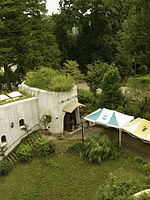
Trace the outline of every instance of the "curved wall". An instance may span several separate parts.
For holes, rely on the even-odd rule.
[[[49,128],[50,132],[55,133],[63,133],[64,129],[64,120],[65,112],[63,112],[63,108],[68,104],[74,101],[77,102],[78,102],[77,93],[77,88],[75,85],[70,91],[64,92],[50,92],[43,90],[35,88],[30,87],[22,83],[23,84],[19,85],[19,90],[22,90],[29,94],[38,98],[39,115],[39,119],[43,116],[41,115],[50,114],[52,117],[52,121]]]

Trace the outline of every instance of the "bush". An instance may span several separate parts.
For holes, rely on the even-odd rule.
[[[79,102],[84,104],[85,105],[85,109],[84,107],[80,108],[80,111],[81,115],[86,113],[90,113],[99,108],[100,102],[100,95],[96,94],[94,95],[92,92],[79,89],[78,92],[78,98]]]
[[[137,156],[133,158],[134,162],[138,163],[139,164],[143,164],[141,165],[145,164],[145,162],[142,157],[139,157]]]
[[[82,155],[87,158],[87,159],[90,163],[94,163],[101,164],[103,160],[105,160],[109,158],[114,158],[116,154],[115,146],[113,149],[112,146],[112,145],[110,141],[106,135],[97,135],[89,138],[85,141],[85,143]]]
[[[61,73],[49,68],[42,68],[36,71],[28,72],[26,75],[26,79],[25,83],[29,86],[31,87],[35,87],[41,89],[49,91],[70,91],[73,86],[74,81],[72,77],[71,76],[67,76],[62,74]]]
[[[36,143],[36,150],[39,155],[46,156],[50,154],[55,152],[55,148],[51,141],[47,141],[41,138],[37,140]]]
[[[12,168],[12,164],[10,162],[6,161],[2,160],[4,161],[0,161],[0,175],[4,175],[8,174],[8,173]]]
[[[150,176],[150,164],[145,162],[141,157],[135,157],[134,160],[135,161],[138,168],[146,175]]]
[[[150,164],[148,163],[149,164],[144,164],[142,167],[142,169],[143,173],[149,176],[150,176]]]
[[[83,143],[81,142],[77,142],[73,144],[68,147],[67,152],[72,154],[76,154],[80,155],[80,152],[81,154],[84,148]]]
[[[19,156],[19,161],[24,163],[27,162],[31,161],[32,157],[32,153],[33,153],[32,147],[31,147],[28,145],[23,144],[21,145],[20,145],[17,151],[17,155]]]
[[[116,178],[118,177],[116,177],[111,174],[105,184],[100,186],[96,196],[97,196],[96,200],[125,200],[134,199],[130,196],[133,194],[137,192],[138,190],[137,186],[131,180],[129,181],[121,181]]]

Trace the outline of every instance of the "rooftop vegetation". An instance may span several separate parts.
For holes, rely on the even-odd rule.
[[[74,81],[72,77],[68,75],[62,74],[59,72],[49,68],[42,68],[36,71],[32,71],[27,73],[26,77],[26,81],[25,82],[28,86],[37,88],[49,91],[54,91],[58,92],[63,91],[69,91],[73,87]]]
[[[21,100],[28,98],[29,98],[32,96],[28,94],[23,91],[18,91],[23,94],[23,96],[15,98],[11,99],[13,98],[11,98],[6,101],[1,101],[0,99],[0,105],[4,105],[10,103]],[[0,95],[3,94],[7,95],[7,93],[5,92],[1,93],[0,94]]]

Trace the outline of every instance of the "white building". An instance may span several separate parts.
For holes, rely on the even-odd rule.
[[[77,92],[77,88],[75,85],[70,91],[64,92],[50,92],[43,90],[29,87],[23,83],[19,87],[19,91],[24,91],[33,97],[22,100],[17,101],[3,105],[0,105],[0,147],[5,146],[5,155],[7,155],[16,145],[20,143],[21,139],[31,132],[40,128],[39,119],[44,115],[49,115],[53,118],[49,126],[49,131],[54,134],[58,134],[62,133],[66,130],[71,131],[72,127],[72,123],[79,124],[80,122],[79,107],[83,105],[78,102]],[[27,125],[29,132],[25,131],[25,126]]]

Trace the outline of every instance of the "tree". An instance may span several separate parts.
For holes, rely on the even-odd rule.
[[[120,41],[117,48],[118,51],[116,59],[116,62],[119,67],[120,74],[123,76],[127,76],[135,74],[143,73],[143,65],[147,66],[148,70],[144,67],[145,69],[145,73],[149,73],[150,69],[150,56],[149,58],[150,46],[149,34],[150,32],[150,5],[148,1],[146,0],[135,0],[129,3],[130,4],[129,13],[127,19],[123,22],[122,26],[122,30],[118,34]]]
[[[120,87],[119,83],[120,81],[120,77],[118,69],[114,66],[111,66],[108,70],[104,75],[102,82],[102,88],[101,99],[102,103],[101,103],[103,107],[106,107],[112,109],[116,109],[120,104],[121,106],[123,102],[123,98],[121,92],[119,88]]]
[[[78,67],[79,67],[78,63],[75,61],[69,60],[68,59],[66,63],[64,63],[64,68],[63,66],[62,72],[67,75],[71,75],[74,79],[76,82],[77,83],[82,82],[84,78],[84,76],[80,71]]]
[[[86,73],[87,70],[86,65],[92,63],[96,60],[100,60],[111,63],[114,60],[116,52],[116,42],[117,38],[116,33],[121,27],[122,22],[126,16],[127,9],[126,8],[126,1],[114,0],[68,0],[60,0],[60,9],[61,13],[56,16],[56,31],[55,31],[58,43],[65,61],[68,57],[69,60],[76,60],[79,64],[80,68]],[[75,34],[72,34],[72,29],[75,28],[78,30]]]
[[[87,79],[86,79],[88,84],[90,87],[91,91],[96,92],[97,87],[98,88],[101,88],[101,84],[104,74],[106,73],[110,66],[109,64],[101,62],[102,61],[94,61],[96,62],[92,64],[88,64],[87,67],[88,68]]]
[[[58,47],[55,41],[55,38],[50,29],[50,25],[49,24],[50,20],[45,17],[46,9],[45,4],[45,0],[37,0],[39,1],[31,0],[22,0],[24,1],[16,0],[1,0],[0,5],[0,30],[1,34],[0,35],[0,66],[4,67],[4,71],[5,77],[9,90],[11,90],[11,81],[12,83],[11,74],[11,66],[14,65],[18,66],[16,73],[20,74],[20,72],[24,73],[31,68],[36,67],[40,65],[50,65],[54,66],[59,64],[59,57],[60,53],[59,52]]]

